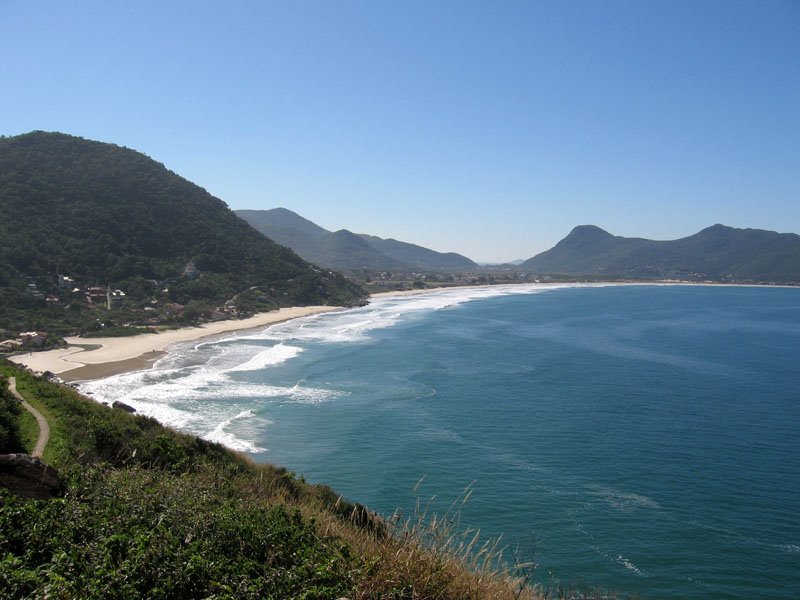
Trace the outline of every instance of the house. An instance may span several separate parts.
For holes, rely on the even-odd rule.
[[[45,342],[47,338],[47,332],[41,332],[33,331],[31,332],[24,332],[19,334],[19,340],[23,346],[30,347],[41,347]]]
[[[113,307],[117,307],[121,305],[124,300],[126,296],[125,292],[121,290],[117,289],[116,290],[108,292],[108,306],[109,310]]]
[[[11,352],[21,347],[21,344],[19,340],[8,339],[4,341],[0,342],[0,352]]]
[[[107,304],[108,298],[108,288],[97,286],[85,288],[85,294],[87,303],[92,304]]]

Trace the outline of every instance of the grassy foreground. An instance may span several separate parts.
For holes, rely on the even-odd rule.
[[[327,486],[307,484],[283,468],[255,464],[221,446],[165,428],[152,419],[115,411],[0,360],[0,377],[16,376],[18,390],[48,417],[53,434],[43,460],[60,470],[63,483],[61,494],[50,500],[21,500],[0,487],[0,587],[4,598],[150,598],[369,599],[513,599],[534,597],[534,591],[523,587],[524,581],[498,568],[496,549],[476,547],[477,541],[453,535],[433,518],[401,526],[381,521],[361,506],[343,500]]]

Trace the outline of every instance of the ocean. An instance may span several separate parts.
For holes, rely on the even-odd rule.
[[[101,401],[121,400],[162,422],[250,454],[254,460],[277,463],[388,516],[398,509],[409,515],[417,503],[442,512],[468,489],[472,492],[459,521],[489,537],[501,536],[507,557],[536,561],[534,580],[544,586],[575,585],[652,598],[798,598],[800,584],[800,289],[710,286],[553,285],[458,289],[423,295],[377,299],[367,307],[295,320],[262,331],[178,346],[149,370],[82,384],[82,389]]]

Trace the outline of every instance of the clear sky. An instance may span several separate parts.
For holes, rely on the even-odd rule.
[[[408,241],[488,262],[527,258],[552,246],[576,225],[592,223],[618,235],[674,240],[716,223],[800,233],[800,1],[609,0],[599,1],[323,1],[239,2],[0,0],[0,134],[13,135],[37,129],[58,131],[123,145],[143,152],[227,202],[232,209],[287,207],[331,230],[345,229]]]

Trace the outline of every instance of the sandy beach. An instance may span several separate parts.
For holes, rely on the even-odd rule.
[[[48,371],[59,376],[62,380],[70,382],[98,379],[130,371],[147,369],[157,360],[163,356],[171,345],[234,332],[262,328],[288,320],[343,309],[335,306],[286,307],[275,311],[258,314],[246,319],[214,322],[201,325],[127,337],[99,338],[66,337],[67,348],[10,356],[10,360],[40,373]],[[492,287],[485,285],[470,285],[372,293],[371,298],[380,298],[421,295],[452,290],[477,289]],[[651,282],[650,285],[705,285],[687,282]],[[613,282],[582,285],[644,285],[641,283],[629,283]],[[542,283],[541,287],[560,284]]]
[[[129,371],[146,369],[165,353],[168,347],[175,344],[238,331],[261,328],[288,320],[338,310],[342,307],[326,306],[286,307],[275,311],[258,314],[246,319],[213,322],[202,325],[127,337],[99,338],[89,338],[69,337],[65,339],[69,346],[64,348],[9,357],[12,361],[25,366],[36,372],[48,371],[67,381],[98,379]]]
[[[221,321],[195,326],[125,337],[93,338],[66,337],[67,347],[53,350],[16,355],[8,358],[13,362],[23,365],[35,372],[43,373],[49,371],[65,381],[72,382],[99,379],[126,372],[146,369],[163,356],[171,345],[239,331],[262,328],[292,319],[343,309],[335,306],[286,307],[275,311],[258,314],[246,319]],[[381,292],[371,295],[376,298],[381,297],[416,295],[455,288],[433,288],[431,289]]]

